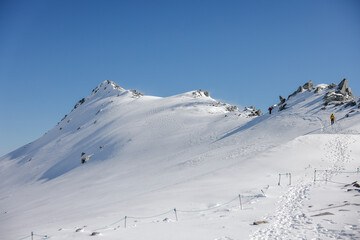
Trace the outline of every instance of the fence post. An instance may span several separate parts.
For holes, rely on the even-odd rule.
[[[242,206],[241,195],[239,193],[238,197],[239,197],[240,207],[241,211],[243,209]]]
[[[280,187],[281,174],[279,174],[279,180],[278,184]]]
[[[357,168],[357,173],[359,173],[360,172],[360,168]]]
[[[326,178],[326,184],[327,182],[327,174],[328,170],[325,170]]]
[[[175,218],[176,216],[176,221],[178,221],[178,218],[176,208],[174,208]]]
[[[291,185],[291,173],[289,173],[289,185]]]
[[[125,216],[124,226],[126,229],[127,225],[127,216]]]
[[[316,181],[316,169],[314,169],[314,184]]]

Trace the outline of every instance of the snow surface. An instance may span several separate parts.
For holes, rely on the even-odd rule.
[[[287,109],[280,111],[276,106],[272,113],[252,118],[249,109],[230,111],[229,105],[214,100],[203,91],[195,91],[165,98],[145,96],[135,91],[126,90],[109,81],[104,81],[55,127],[39,139],[0,158],[0,239],[30,239],[30,233],[35,232],[34,239],[45,239],[45,234],[51,239],[212,239],[220,240],[239,239],[360,239],[360,190],[352,185],[344,186],[359,180],[360,154],[360,117],[358,106],[349,107],[330,105],[323,109],[323,97],[328,90],[324,84],[321,92],[305,91],[287,99]],[[336,114],[336,123],[330,127],[330,113]],[[253,225],[257,221],[266,221],[262,224]]]

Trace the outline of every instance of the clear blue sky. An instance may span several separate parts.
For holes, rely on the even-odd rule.
[[[61,118],[70,111],[78,100],[90,94],[91,90],[101,82],[108,79],[127,89],[136,89],[148,95],[168,96],[198,89],[209,90],[213,98],[240,106],[253,105],[264,110],[270,105],[277,103],[279,94],[286,97],[298,87],[311,79],[315,84],[339,82],[345,77],[349,80],[351,88],[357,97],[360,93],[360,1],[344,0],[297,1],[293,0],[275,1],[229,1],[194,0],[188,1],[154,0],[148,1],[36,0],[0,0],[0,156],[40,137],[57,124]]]

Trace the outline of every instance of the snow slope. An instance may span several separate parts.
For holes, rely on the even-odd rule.
[[[81,100],[67,116],[41,138],[0,158],[0,208],[0,230],[4,239],[27,239],[32,231],[36,233],[35,239],[42,239],[44,234],[54,239],[281,239],[357,239],[360,235],[359,193],[344,185],[360,180],[356,171],[360,166],[359,156],[360,152],[360,118],[358,106],[328,105],[324,110],[323,97],[329,91],[323,83],[323,91],[303,91],[286,100],[287,108],[279,112],[280,106],[275,106],[273,113],[255,117],[252,109],[240,110],[212,99],[205,91],[195,91],[164,98],[143,95],[139,92],[126,90],[109,81],[104,81],[89,96]],[[332,112],[337,118],[336,124],[331,127],[329,117]],[[289,175],[283,175],[279,186],[279,174],[291,173],[291,185],[288,187]],[[313,216],[326,210],[335,215]],[[260,225],[253,225],[253,221],[268,221]],[[318,170],[315,183],[314,169]],[[89,236],[94,232],[99,232],[97,236]]]

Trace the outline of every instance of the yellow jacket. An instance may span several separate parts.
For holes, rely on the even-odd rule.
[[[333,119],[335,119],[335,117],[332,113],[330,117],[331,121]]]

